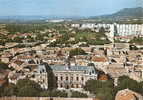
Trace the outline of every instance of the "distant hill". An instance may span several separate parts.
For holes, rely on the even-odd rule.
[[[76,20],[83,19],[86,17],[78,16],[47,16],[39,15],[35,15],[31,16],[33,15],[29,16],[28,15],[26,16],[22,15],[19,15],[15,16],[0,16],[0,23],[39,23],[46,22],[48,20],[62,20],[60,19],[68,21],[71,20]]]
[[[30,23],[35,22],[42,23],[40,22],[45,22],[45,20],[62,19],[66,20],[71,19],[73,21],[82,20],[86,20],[88,21],[93,19],[94,21],[96,20],[97,22],[97,20],[106,22],[107,20],[107,22],[110,21],[114,22],[115,21],[121,21],[125,19],[125,20],[132,19],[141,19],[140,23],[142,21],[143,23],[143,9],[142,7],[138,7],[136,8],[126,8],[122,9],[119,11],[115,13],[106,15],[96,16],[87,17],[77,16],[41,16],[43,15],[39,16],[41,15],[37,16],[39,15],[35,16],[0,16],[0,23],[12,23],[16,22],[16,23],[20,22],[18,23],[23,22],[21,23],[26,22],[30,22]]]
[[[119,19],[117,20],[124,19],[143,19],[143,8],[142,7],[138,7],[136,8],[127,8],[121,9],[121,10],[117,12],[112,14],[99,16],[91,17],[88,19],[92,18],[93,19],[113,19],[111,20]]]
[[[111,15],[108,16],[111,17],[109,16],[113,17],[129,17],[138,18],[143,17],[143,8],[141,7],[137,7],[139,8],[125,8],[119,11],[118,12]]]

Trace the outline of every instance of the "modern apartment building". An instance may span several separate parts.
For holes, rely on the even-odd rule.
[[[78,24],[80,25],[76,24],[72,24],[71,26],[76,28],[83,29],[89,28],[91,29],[95,29],[96,32],[98,32],[101,27],[104,27],[107,32],[110,34],[107,34],[111,36],[109,37],[118,36],[125,36],[136,35],[134,36],[141,35],[139,36],[143,35],[143,24],[116,24],[118,23],[110,24],[99,24],[101,23],[97,24],[91,23],[87,23],[85,24],[80,24],[82,25]]]

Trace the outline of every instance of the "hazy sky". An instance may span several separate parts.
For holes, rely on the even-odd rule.
[[[134,7],[143,6],[143,0],[0,0],[0,16],[11,15],[48,15],[65,16],[94,16],[104,14],[108,14],[113,13],[123,8],[130,8]]]

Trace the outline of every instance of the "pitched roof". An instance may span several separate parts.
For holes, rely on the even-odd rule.
[[[69,72],[70,71],[85,71],[94,70],[95,72],[95,68],[92,66],[70,66]],[[67,71],[67,67],[69,66],[63,65],[53,65],[55,66],[50,66],[53,70],[54,71]]]
[[[94,58],[93,56],[91,60],[95,62],[107,62],[107,58],[105,57],[100,57],[94,56]]]

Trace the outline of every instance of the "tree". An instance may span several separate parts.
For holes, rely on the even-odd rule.
[[[113,80],[102,81],[98,80],[91,80],[87,81],[85,86],[84,87],[85,90],[90,92],[91,93],[96,95],[96,97],[102,100],[114,100],[115,95],[116,91],[115,92],[114,87]]]
[[[8,66],[8,64],[1,62],[0,63],[0,69],[9,69]]]
[[[57,88],[57,81],[52,69],[51,68],[47,63],[42,63],[46,66],[46,70],[48,74],[47,78],[48,76],[48,88],[49,90],[53,90]]]
[[[87,54],[84,50],[80,48],[75,48],[77,49],[72,49],[69,54],[71,55],[69,56],[82,55],[86,55]]]
[[[88,97],[87,94],[76,91],[72,91],[71,93],[72,93],[71,97],[78,98],[87,98]]]
[[[104,28],[105,27],[101,27],[99,30],[99,33],[105,33],[106,32]]]
[[[141,93],[142,95],[143,91],[143,81],[139,83],[140,88],[139,93]]]
[[[118,90],[127,89],[127,88],[134,91],[139,92],[140,91],[140,87],[139,83],[135,80],[131,79],[127,76],[121,76],[121,78],[120,76],[118,80],[118,84],[117,88]]]
[[[53,41],[55,42],[51,42],[49,45],[49,47],[56,47],[57,45],[57,41]]]
[[[42,91],[40,94],[40,96],[45,97],[67,97],[67,95],[66,91],[53,90],[51,91]]]
[[[23,96],[21,97],[25,96],[29,97],[34,96],[39,96],[39,92],[41,91],[41,88],[39,84],[33,81],[26,79],[21,79],[23,80],[18,80],[17,84],[16,85],[18,92],[17,91],[17,96]]]
[[[96,92],[96,97],[100,99],[101,100],[116,100],[114,98],[116,94],[115,93],[113,88],[110,88],[106,87],[104,88],[99,88],[97,94]]]
[[[14,42],[20,43],[24,42],[22,40],[24,39],[20,37],[15,37],[14,40]]]
[[[50,90],[49,95],[52,97],[67,97],[67,93],[64,91],[53,90],[52,93]]]
[[[40,97],[50,97],[49,92],[50,91],[44,91],[40,92]]]
[[[2,95],[3,91],[3,87],[0,87],[0,98]]]
[[[7,86],[3,87],[3,91],[0,92],[2,92],[1,95],[4,96],[12,96],[16,95],[17,90],[15,85],[14,84],[10,84]]]
[[[130,43],[132,43],[143,44],[143,38],[141,37],[134,37],[131,41],[130,39]]]
[[[91,66],[95,66],[94,63],[89,63],[86,65]]]
[[[16,85],[18,89],[19,88],[26,86],[30,86],[37,89],[37,90],[41,90],[41,88],[39,84],[34,81],[27,79],[21,79],[20,81],[19,79]]]
[[[113,88],[114,88],[114,85],[112,80],[103,81],[97,80],[88,80],[85,85],[84,88],[85,90],[95,94],[98,92],[98,88],[99,89],[103,88],[102,89],[106,87]]]
[[[39,92],[41,92],[34,87],[30,86],[25,86],[18,89],[18,91],[17,96],[22,97],[35,97],[39,96]]]

